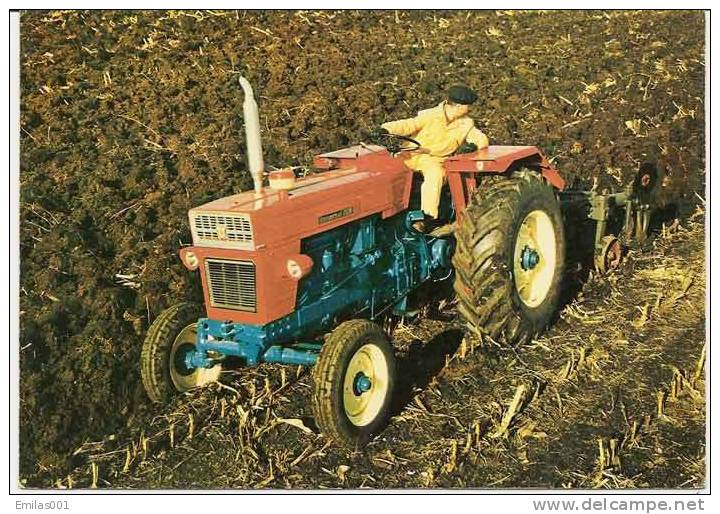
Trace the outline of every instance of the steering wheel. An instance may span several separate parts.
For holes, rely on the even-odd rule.
[[[374,143],[376,143],[387,148],[389,152],[394,154],[407,151],[414,151],[421,148],[421,144],[417,141],[409,137],[389,133],[384,134],[379,134],[372,138]],[[415,146],[409,148],[401,147],[401,142],[407,142]]]

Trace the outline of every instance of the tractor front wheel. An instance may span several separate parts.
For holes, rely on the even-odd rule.
[[[364,443],[385,426],[390,416],[392,395],[395,382],[395,359],[392,347],[379,326],[367,320],[357,319],[341,323],[326,339],[313,372],[315,385],[313,408],[315,419],[322,432],[344,445],[356,446]]]
[[[171,307],[162,312],[151,326],[144,342],[141,355],[141,373],[144,386],[149,398],[156,403],[166,402],[175,394],[205,385],[218,379],[222,367],[218,364],[211,368],[187,368],[185,356],[196,349],[196,322],[203,312],[199,305],[191,303],[182,303]]]
[[[458,297],[458,309],[473,332],[513,345],[524,342],[546,328],[558,308],[564,271],[565,244],[561,212],[552,187],[533,172],[525,170],[506,178],[499,178],[488,187],[478,191],[463,214],[455,234],[457,243],[453,261],[456,273],[454,287]]]

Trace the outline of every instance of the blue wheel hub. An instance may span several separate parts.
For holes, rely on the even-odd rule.
[[[191,360],[196,351],[196,345],[189,343],[184,343],[175,350],[173,361],[174,368],[177,373],[182,376],[190,376],[196,369]]]
[[[363,372],[359,372],[354,378],[353,387],[355,395],[359,396],[371,389],[372,385],[370,378],[366,376]]]
[[[520,259],[520,263],[523,270],[528,271],[536,267],[540,260],[540,256],[538,252],[534,249],[526,245],[523,249],[521,253]]]

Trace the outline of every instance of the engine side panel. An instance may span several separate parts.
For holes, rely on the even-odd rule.
[[[323,324],[332,325],[342,315],[362,315],[372,319],[404,297],[409,292],[430,277],[432,264],[430,249],[422,237],[408,230],[405,225],[405,214],[383,219],[377,215],[366,218],[356,223],[305,239],[302,243],[302,253],[310,256],[317,264],[310,275],[302,280],[298,288],[297,309],[303,309],[315,305],[328,305],[328,310],[324,315]]]

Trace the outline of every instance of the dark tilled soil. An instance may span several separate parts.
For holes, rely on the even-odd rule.
[[[704,432],[703,377],[694,372],[704,341],[703,216],[688,221],[704,188],[704,20],[698,12],[93,12],[24,12],[21,16],[21,342],[20,466],[23,483],[33,486],[208,487],[514,487],[698,487],[704,480]],[[228,377],[227,388],[214,387],[160,409],[149,404],[140,385],[138,356],[146,328],[163,308],[181,299],[199,299],[197,279],[179,264],[176,250],[190,239],[186,215],[190,206],[249,187],[245,163],[238,73],[246,75],[259,92],[266,162],[276,166],[305,164],[313,154],[361,140],[369,127],[436,104],[446,86],[462,80],[482,93],[473,115],[495,144],[537,144],[549,154],[565,176],[589,183],[599,175],[625,184],[641,160],[660,160],[667,178],[659,203],[679,207],[683,230],[660,236],[649,252],[634,255],[619,274],[588,282],[551,334],[519,352],[478,345],[444,323],[424,319],[405,322],[396,333],[409,383],[390,428],[364,452],[342,452],[315,435],[307,404],[310,379],[290,368],[268,367]],[[497,433],[518,385],[525,385],[522,406],[504,433]],[[667,390],[666,412],[658,412],[656,391]],[[615,457],[598,462],[600,445]]]

